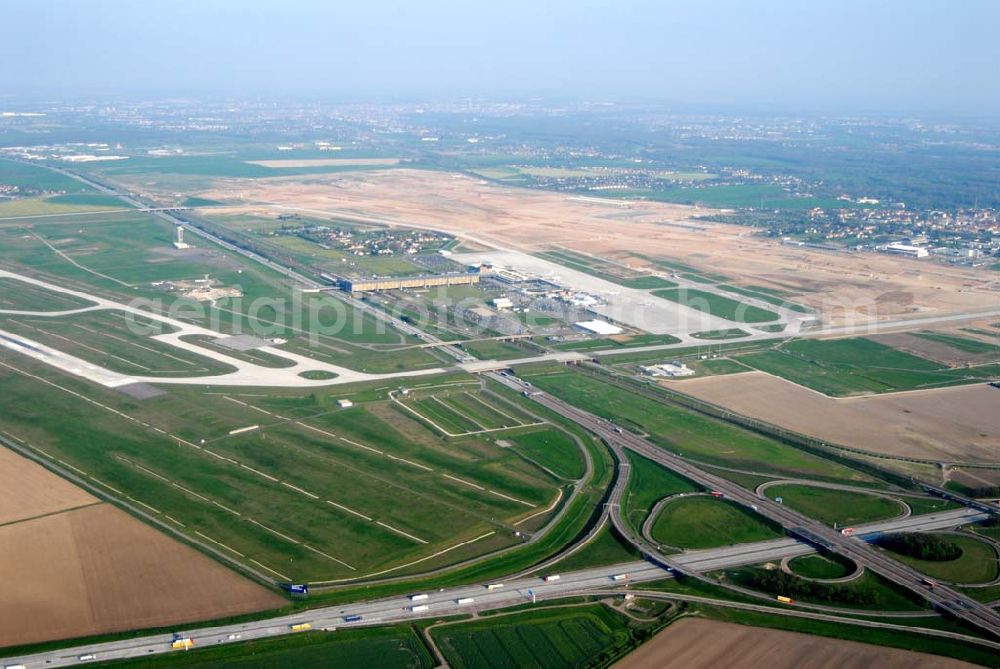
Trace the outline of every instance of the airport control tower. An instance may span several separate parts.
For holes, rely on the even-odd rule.
[[[183,241],[183,234],[184,228],[180,225],[176,225],[176,241],[172,244],[178,249],[186,249],[191,246]]]

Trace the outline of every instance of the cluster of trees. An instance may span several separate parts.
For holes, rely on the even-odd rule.
[[[777,569],[771,570],[754,569],[739,574],[737,578],[741,585],[757,590],[785,596],[795,599],[802,599],[822,603],[861,606],[876,606],[880,604],[881,597],[877,591],[850,584],[824,584],[803,579]]]
[[[961,546],[935,535],[918,533],[895,533],[882,536],[875,542],[880,546],[901,554],[923,560],[934,561],[948,561],[958,559],[962,554]]]

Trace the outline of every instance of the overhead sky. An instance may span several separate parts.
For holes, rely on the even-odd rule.
[[[110,94],[170,96],[214,93],[261,96],[292,94],[328,97],[450,98],[468,96],[638,100],[836,110],[930,110],[992,115],[1000,113],[1000,0],[317,0],[0,0],[0,96]]]

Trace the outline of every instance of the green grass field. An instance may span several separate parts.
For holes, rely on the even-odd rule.
[[[760,300],[776,306],[781,306],[802,313],[810,312],[810,309],[802,305],[789,301],[784,293],[780,291],[776,291],[762,287],[754,287],[748,288],[727,284],[718,284],[717,288],[730,292]]]
[[[53,291],[18,280],[2,277],[0,281],[0,309],[49,312],[75,309],[85,307],[94,306],[94,302],[63,293]]]
[[[507,436],[504,440],[513,444],[512,448],[519,454],[562,479],[569,480],[577,480],[585,474],[585,463],[580,448],[574,440],[564,432],[553,429],[544,429]]]
[[[470,354],[482,360],[500,360],[521,358],[530,356],[534,352],[514,342],[508,342],[493,340],[480,340],[478,341],[466,341],[459,345],[464,350]]]
[[[508,524],[548,506],[564,484],[511,449],[497,446],[491,439],[465,438],[445,442],[419,422],[391,407],[384,399],[369,400],[343,411],[334,402],[350,391],[273,391],[263,398],[259,392],[170,386],[166,394],[143,402],[64,376],[14,354],[0,352],[0,361],[59,384],[55,388],[0,366],[0,428],[104,483],[154,510],[158,517],[195,540],[216,543],[242,562],[256,561],[279,578],[314,581],[360,576],[413,562],[449,547],[454,550],[406,569],[415,572],[516,543]],[[236,434],[230,432],[256,424],[260,428]],[[456,549],[456,543],[480,538]]]
[[[654,462],[634,453],[628,452],[627,456],[630,466],[630,475],[622,505],[623,516],[636,532],[640,531],[643,524],[655,504],[664,497],[681,493],[698,492],[700,487],[687,479],[683,478]]]
[[[734,300],[725,296],[702,290],[687,288],[678,288],[653,291],[653,295],[714,316],[741,323],[762,323],[776,320],[780,317],[776,313]]]
[[[832,579],[844,577],[851,573],[851,569],[842,561],[829,558],[818,554],[795,557],[789,561],[789,568],[797,575],[808,578],[823,579]]]
[[[962,551],[961,557],[947,561],[935,561],[923,560],[893,552],[895,558],[936,579],[961,584],[975,584],[988,582],[998,577],[998,553],[992,546],[984,541],[973,537],[949,533],[940,536],[945,540],[958,545]]]
[[[852,491],[830,489],[791,484],[774,486],[767,489],[767,495],[771,500],[781,496],[784,505],[831,526],[843,527],[896,517],[903,513],[903,508],[899,503],[885,498]]]
[[[696,497],[679,498],[664,505],[651,530],[651,536],[659,543],[686,549],[702,549],[778,538],[784,535],[759,517],[735,503],[709,497],[695,496]]]
[[[721,340],[745,337],[750,335],[746,331],[736,328],[707,331],[692,333],[691,336],[699,339],[712,340]]]
[[[36,191],[51,193],[93,193],[92,189],[78,180],[39,166],[22,163],[4,159],[0,159],[0,184],[15,186],[23,190]]]
[[[831,396],[842,396],[860,393],[874,393],[953,385],[978,381],[1000,374],[1000,365],[952,369],[937,363],[864,338],[831,340],[797,340],[786,343],[777,349],[750,353],[737,356],[739,361],[749,366],[781,377]]]
[[[276,669],[286,667],[309,669],[370,667],[374,669],[430,669],[436,664],[417,632],[407,624],[385,627],[339,630],[335,634],[318,632],[301,633],[278,638],[227,645],[223,647],[196,648],[188,652],[164,654],[149,658],[92,664],[101,667],[123,667],[139,669],[156,669],[162,667],[208,667],[224,669]]]
[[[543,667],[551,669],[580,667],[598,660],[602,655],[627,646],[629,642],[628,626],[624,618],[599,604],[562,609],[543,610],[500,616],[492,616],[473,622],[448,625],[434,629],[431,633],[450,666],[456,669],[493,669],[501,667]]]
[[[656,276],[645,274],[641,271],[632,269],[598,258],[567,250],[560,249],[537,254],[541,257],[570,268],[629,288],[642,289],[668,288],[675,287],[676,283]]]
[[[806,453],[768,438],[667,403],[612,385],[594,377],[565,368],[554,370],[527,371],[522,374],[538,387],[588,411],[649,434],[655,443],[697,461],[764,472],[852,481],[868,480],[865,476],[843,466]]]

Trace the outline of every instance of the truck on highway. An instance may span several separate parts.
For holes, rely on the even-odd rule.
[[[473,603],[475,601],[473,597],[466,597],[462,598],[458,598],[455,602],[459,605],[465,605]]]
[[[724,496],[724,493],[720,491],[711,491],[711,496],[716,498],[720,498]]]
[[[559,574],[555,574],[551,575],[545,576],[543,580],[546,582],[552,582],[557,581],[561,578]]]
[[[363,619],[361,615],[347,615],[343,616],[343,620],[348,623],[361,621]]]
[[[610,578],[614,581],[619,581],[626,580],[630,577],[629,576],[626,572],[622,574],[615,574]]]
[[[488,591],[493,591],[504,587],[504,583],[491,583],[493,584],[488,584],[486,587]]]
[[[789,604],[793,603],[792,599],[786,596],[778,596],[776,597],[777,601],[778,601],[782,603]]]
[[[426,594],[414,594],[409,596],[409,600],[412,601],[419,601],[428,599],[428,595]]]
[[[78,661],[89,661],[96,660],[97,658],[96,654],[89,653],[87,654],[83,654],[78,657]]]
[[[937,582],[927,577],[923,577],[920,582],[928,587],[928,588],[933,589],[937,587]]]
[[[429,610],[429,605],[424,605],[417,605],[409,607],[410,612],[421,612]]]
[[[194,644],[193,640],[187,637],[183,637],[179,638],[175,638],[171,644],[171,648],[177,650],[187,650],[191,648]]]
[[[291,631],[296,632],[307,631],[312,629],[312,625],[309,623],[296,623],[298,624],[293,624],[289,626]]]
[[[847,527],[849,528],[845,528],[841,529],[841,534],[844,536],[849,536],[853,535],[854,531],[855,531],[853,527]]]
[[[4,665],[4,669],[26,669],[26,666],[23,664],[6,664],[8,665]]]

